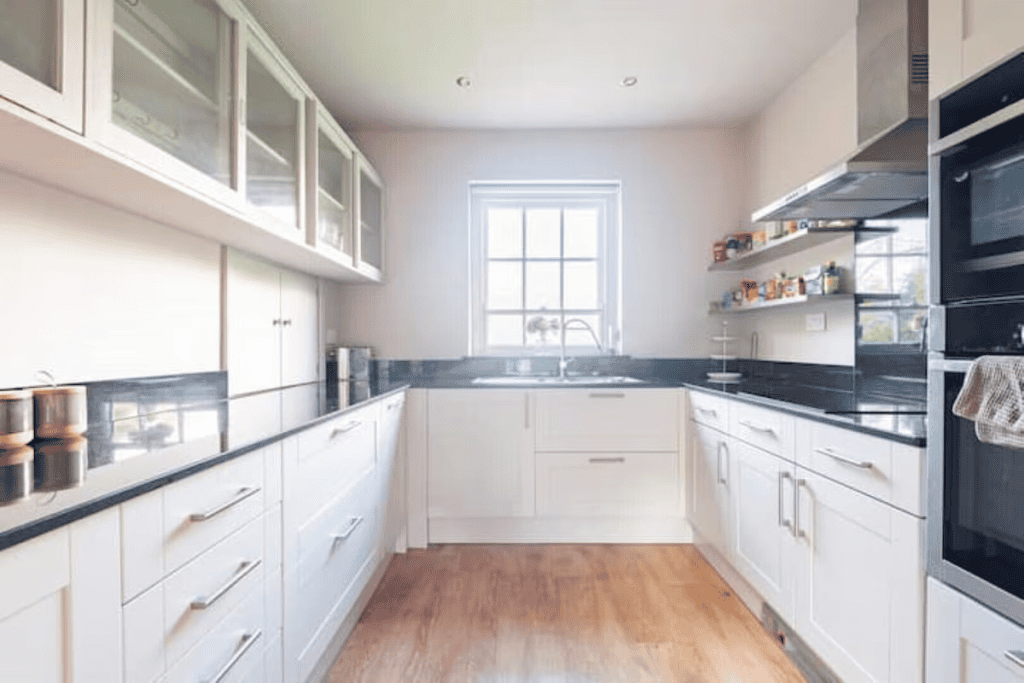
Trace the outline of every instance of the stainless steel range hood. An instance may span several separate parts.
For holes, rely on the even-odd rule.
[[[846,159],[799,188],[752,214],[753,222],[792,219],[824,219],[873,218],[927,199],[927,90],[928,84],[927,27],[927,0],[860,0],[857,21],[858,149]]]

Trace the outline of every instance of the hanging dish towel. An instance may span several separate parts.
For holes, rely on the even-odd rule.
[[[964,384],[953,406],[953,413],[966,419],[973,420],[977,437],[982,442],[1024,450],[1024,357],[983,356],[973,362],[967,373]]]

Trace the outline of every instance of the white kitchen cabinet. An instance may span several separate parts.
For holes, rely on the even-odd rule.
[[[536,486],[537,516],[571,516],[590,517],[611,516],[676,515],[679,509],[678,464],[678,453],[536,453],[537,481]]]
[[[934,97],[1024,48],[1024,4],[1013,0],[929,0],[929,96]]]
[[[532,516],[535,510],[534,393],[521,390],[489,389],[454,389],[450,390],[431,390],[428,395],[428,517],[499,517]]]
[[[372,280],[379,281],[383,278],[384,266],[384,185],[379,175],[362,155],[356,155],[356,185],[355,189],[356,203],[357,248],[356,263],[357,270]]]
[[[791,622],[794,611],[794,570],[795,554],[793,528],[793,506],[794,466],[790,462],[748,445],[734,440],[732,446],[734,522],[733,535],[733,561],[736,568],[758,591],[785,621]]]
[[[84,0],[41,1],[37,0],[17,0],[4,3],[0,19],[0,96],[81,134],[83,130],[85,23]]]
[[[927,683],[1024,683],[1024,627],[1008,620],[970,598],[929,577],[927,589],[928,601],[927,631],[928,635],[926,677]]]
[[[226,305],[229,394],[234,395],[316,381],[318,374],[318,295],[316,279],[292,271],[288,271],[233,250],[228,250]]]
[[[794,518],[797,537],[795,565],[796,597],[794,625],[801,638],[847,683],[870,682],[902,683],[922,680],[924,610],[923,521],[799,466],[796,472],[796,507]]]
[[[536,447],[538,451],[553,452],[575,451],[580,452],[678,452],[678,392],[672,389],[546,389],[536,393]]]
[[[731,458],[729,438],[720,432],[696,423],[690,423],[689,456],[692,461],[692,478],[689,499],[691,503],[690,522],[710,544],[725,558],[731,558],[730,527],[730,503],[731,481],[730,464]]]
[[[307,97],[312,96],[291,73],[287,63],[273,44],[265,40],[250,21],[246,27],[243,107],[245,114],[245,197],[250,204],[259,208],[279,225],[282,232],[305,242],[305,109]]]
[[[307,103],[307,210],[307,243],[340,259],[346,264],[355,267],[356,240],[353,227],[355,154],[354,147],[326,109],[313,99]]]
[[[381,418],[378,424],[379,436],[378,479],[380,483],[382,512],[380,535],[386,548],[393,548],[397,537],[399,536],[405,519],[405,461],[403,449],[403,433],[405,396],[405,392],[384,401],[381,408]]]
[[[245,18],[235,0],[97,0],[88,2],[89,58],[86,134],[98,142],[195,191],[229,205],[240,206],[236,141],[239,129],[236,114],[239,86],[236,45]]]
[[[0,576],[4,577],[4,590],[0,591],[0,683],[92,683],[98,681],[116,683],[122,680],[121,662],[120,547],[117,510],[107,510],[18,545],[0,553]]]

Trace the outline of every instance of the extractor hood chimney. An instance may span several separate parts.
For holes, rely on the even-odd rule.
[[[927,199],[927,145],[928,25],[927,0],[860,0],[857,19],[857,87],[858,149],[845,160],[784,197],[752,214],[753,222],[789,219],[842,219],[873,218]]]

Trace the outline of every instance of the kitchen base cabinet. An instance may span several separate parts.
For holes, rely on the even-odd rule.
[[[571,516],[580,517],[677,515],[679,507],[679,494],[677,466],[678,453],[537,453],[537,516]]]
[[[16,546],[0,554],[0,576],[4,577],[5,590],[0,591],[0,683],[84,683],[121,681],[120,533],[117,510],[111,509]]]
[[[692,471],[690,498],[691,503],[690,522],[719,553],[728,559],[732,557],[730,537],[730,450],[729,439],[722,433],[702,425],[690,423],[689,455]]]
[[[678,404],[679,392],[673,389],[648,389],[627,390],[619,389],[547,389],[536,392],[536,450],[546,452],[597,451],[656,452],[678,451]]]

